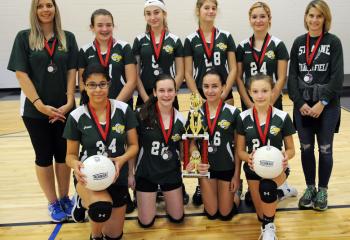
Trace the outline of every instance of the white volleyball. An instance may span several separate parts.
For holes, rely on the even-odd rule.
[[[283,161],[284,157],[281,151],[277,148],[273,146],[265,146],[258,148],[255,152],[253,156],[253,162],[254,170],[256,174],[263,178],[267,179],[271,179],[275,178],[281,174],[283,170]]]
[[[86,188],[95,191],[99,191],[104,190],[112,184],[115,177],[116,170],[112,160],[105,156],[101,155],[94,155],[89,157],[83,162],[84,166],[81,171],[86,177],[86,183],[87,181]]]

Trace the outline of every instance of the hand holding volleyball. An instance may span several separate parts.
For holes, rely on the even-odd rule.
[[[267,179],[271,179],[275,178],[281,174],[283,170],[283,163],[285,158],[281,151],[277,148],[273,146],[264,146],[259,148],[255,151],[255,152],[253,156],[253,167],[256,174],[263,178]]]

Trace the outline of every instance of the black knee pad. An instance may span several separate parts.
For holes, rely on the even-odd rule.
[[[219,211],[217,211],[214,215],[210,215],[204,208],[204,212],[206,216],[209,220],[213,220],[217,219],[220,215]]]
[[[225,215],[222,215],[220,212],[220,220],[225,221],[230,221],[233,217],[235,215],[238,213],[238,209],[235,203],[234,204],[232,208],[232,209],[229,214]]]
[[[267,179],[262,179],[261,181],[260,179],[259,191],[261,200],[266,203],[272,203],[276,201],[277,199],[277,185],[273,180]]]
[[[139,218],[138,219],[138,224],[143,228],[149,228],[153,226],[155,221],[155,216],[152,221],[148,224],[145,224],[141,222]]]
[[[178,223],[182,223],[184,219],[184,214],[180,217],[182,218],[176,219],[171,216],[172,215],[167,214],[167,216],[170,222],[180,224]]]
[[[92,221],[101,223],[106,221],[110,218],[112,211],[112,203],[110,202],[104,201],[101,201],[93,203],[89,206],[88,215]]]
[[[118,240],[122,239],[123,235],[123,233],[122,231],[121,235],[115,238],[110,237],[106,235],[104,235],[104,240]]]

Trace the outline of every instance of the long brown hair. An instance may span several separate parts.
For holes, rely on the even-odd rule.
[[[311,8],[315,8],[323,15],[324,19],[324,24],[323,29],[326,33],[327,32],[329,31],[331,27],[332,17],[330,9],[328,5],[325,1],[321,0],[313,0],[307,5],[304,16],[304,27],[308,30],[309,30],[306,22],[306,16],[308,15],[309,11]]]

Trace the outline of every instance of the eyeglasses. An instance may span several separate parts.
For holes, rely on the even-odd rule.
[[[90,82],[84,85],[87,87],[87,88],[92,90],[97,88],[98,86],[101,89],[105,89],[109,87],[110,83],[111,82],[103,81],[98,84],[94,82]]]

